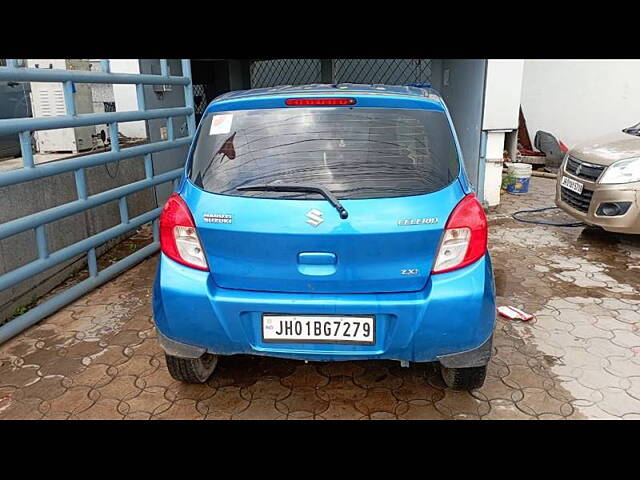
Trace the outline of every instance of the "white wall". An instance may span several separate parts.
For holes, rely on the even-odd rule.
[[[640,60],[525,60],[522,94],[522,106],[532,143],[538,130],[547,131],[563,142],[570,148],[580,142],[590,140],[601,135],[627,127],[640,121]]]
[[[113,91],[117,112],[125,111],[138,110],[138,105],[136,89],[136,85],[124,84],[113,84]],[[110,59],[110,69],[112,73],[130,73],[139,74],[140,70],[139,59]],[[118,131],[124,135],[135,138],[146,138],[147,136],[145,121],[137,121],[133,122],[118,122]]]

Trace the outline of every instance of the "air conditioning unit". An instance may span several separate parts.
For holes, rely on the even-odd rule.
[[[78,153],[92,148],[95,141],[96,130],[95,126],[38,131],[34,134],[36,141],[36,148],[38,152],[65,152]],[[67,115],[62,83],[36,82],[31,82],[31,100],[34,117],[43,117]],[[27,59],[27,67],[32,68],[49,69],[80,70],[89,71],[89,60],[49,59]],[[74,97],[76,114],[94,113],[91,87],[87,84],[74,84]]]

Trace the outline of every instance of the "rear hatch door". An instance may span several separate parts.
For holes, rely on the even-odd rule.
[[[288,98],[254,99],[244,101],[242,110],[211,111],[202,119],[183,193],[194,215],[215,283],[226,288],[283,292],[353,293],[416,291],[425,287],[447,218],[463,195],[458,178],[460,171],[457,151],[451,127],[441,104],[421,97],[394,98],[386,95],[351,96],[347,105],[289,107]],[[333,205],[317,194],[284,192],[243,191],[238,188],[259,185],[321,186],[337,197],[348,212],[348,219],[341,219]],[[215,108],[225,109],[224,101]]]
[[[294,200],[243,198],[210,194],[189,186],[186,193],[215,283],[223,288],[281,292],[358,293],[415,291],[424,288],[429,276],[447,218],[464,193],[456,182],[443,190],[428,195],[383,199],[341,201],[349,213],[348,219],[341,219],[336,209],[325,200]]]

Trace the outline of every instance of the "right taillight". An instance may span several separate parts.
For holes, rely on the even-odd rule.
[[[159,221],[160,239],[161,249],[163,253],[176,262],[189,267],[205,271],[209,270],[191,213],[184,201],[178,194],[174,193],[168,199],[163,208]]]
[[[487,243],[488,229],[486,216],[481,205],[477,200],[474,194],[469,194],[463,198],[455,208],[448,219],[436,258],[432,273],[443,273],[462,268],[475,262],[484,256],[487,250]]]

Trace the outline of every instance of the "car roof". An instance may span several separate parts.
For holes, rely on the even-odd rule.
[[[327,84],[287,85],[278,86],[245,90],[239,90],[226,93],[214,99],[210,104],[232,99],[246,99],[277,95],[298,95],[319,94],[326,95],[340,93],[340,94],[349,93],[360,95],[395,95],[426,98],[430,100],[442,103],[442,99],[439,93],[430,87],[425,86],[403,85],[369,84],[343,83],[338,83],[334,84]]]

